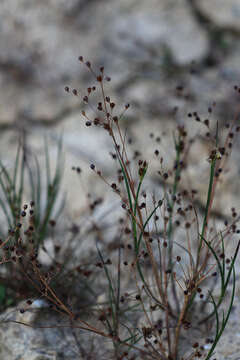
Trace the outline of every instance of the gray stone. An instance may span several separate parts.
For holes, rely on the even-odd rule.
[[[188,64],[192,61],[201,60],[206,54],[208,50],[208,42],[206,33],[199,27],[192,17],[191,10],[187,2],[183,0],[177,2],[167,1],[157,2],[152,0],[147,3],[142,3],[140,7],[139,4],[129,9],[126,8],[121,17],[114,18],[109,22],[107,30],[109,43],[116,49],[119,54],[123,54],[136,62],[139,59],[162,63],[164,57],[164,48],[169,50],[175,62],[181,65]]]
[[[19,309],[27,305],[21,302],[18,307],[9,309],[5,313],[1,314],[0,323],[0,355],[1,359],[16,360],[83,360],[96,358],[97,353],[99,359],[113,358],[107,342],[103,343],[102,338],[98,336],[94,340],[91,333],[78,329],[79,323],[75,323],[76,327],[72,328],[67,317],[61,316],[57,313],[50,310],[45,311],[43,306],[38,314],[39,308],[32,304],[31,309],[20,315]],[[32,325],[33,327],[23,325],[15,322],[21,322]]]
[[[198,7],[212,22],[221,27],[225,27],[239,31],[240,29],[240,4],[238,0],[230,0],[226,1],[222,0],[212,0],[210,1],[206,0],[196,1]]]
[[[71,23],[71,18],[65,12],[61,5],[55,2],[51,2],[46,5],[42,3],[37,6],[23,0],[17,2],[13,1],[3,1],[1,5],[1,31],[0,82],[2,90],[1,103],[0,124],[11,124],[17,121],[21,122],[26,118],[31,121],[40,119],[42,123],[54,121],[63,111],[73,105],[73,96],[63,97],[63,90],[69,79],[76,79],[76,86],[79,85],[80,75],[80,67],[77,57],[83,52],[86,58],[99,41],[99,36],[92,36],[89,42],[89,34],[82,24]],[[78,12],[81,18],[81,12],[79,8]],[[97,19],[103,19],[100,15]]]
[[[121,83],[132,71],[128,64],[128,60],[134,55],[134,61],[139,58],[152,61],[152,56],[149,57],[148,52],[153,50],[156,54],[153,61],[161,64],[163,57],[163,47],[169,49],[175,61],[180,64],[185,64],[192,60],[199,60],[205,55],[208,48],[207,37],[203,30],[194,22],[187,2],[182,0],[177,4],[166,1],[160,3],[153,0],[147,4],[134,2],[130,3],[125,0],[115,2],[109,7],[105,1],[80,2],[72,1],[67,5],[62,2],[50,1],[48,5],[40,4],[33,6],[24,0],[18,1],[3,1],[1,8],[1,28],[0,83],[3,90],[0,105],[0,124],[5,124],[23,123],[25,119],[29,121],[56,122],[68,110],[77,105],[72,96],[63,96],[63,88],[70,82],[72,86],[82,87],[84,78],[81,74],[81,70],[77,58],[81,54],[90,59],[108,65],[108,70],[120,75],[115,77]]]

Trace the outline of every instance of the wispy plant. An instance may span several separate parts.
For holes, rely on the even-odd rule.
[[[104,237],[99,237],[99,224],[93,223],[97,239],[97,254],[101,262],[97,262],[95,271],[78,268],[79,272],[87,278],[94,272],[99,284],[95,287],[104,291],[107,299],[105,304],[96,303],[89,311],[92,321],[77,315],[54,288],[54,280],[60,270],[56,267],[51,271],[42,270],[33,245],[28,252],[22,250],[22,244],[15,240],[12,256],[5,252],[1,263],[11,262],[20,269],[37,292],[48,300],[57,312],[70,319],[71,326],[86,330],[111,340],[113,345],[112,359],[133,359],[137,358],[167,360],[188,360],[201,357],[207,360],[211,358],[227,324],[232,309],[236,285],[235,266],[240,244],[233,246],[234,250],[227,248],[226,240],[236,235],[238,218],[235,209],[233,219],[230,225],[225,223],[221,231],[210,227],[214,201],[219,180],[223,176],[226,163],[229,159],[234,139],[240,129],[235,123],[227,124],[227,134],[224,141],[219,133],[218,124],[211,123],[209,119],[202,120],[196,111],[187,116],[207,130],[206,138],[210,149],[208,161],[209,165],[208,185],[203,215],[195,203],[197,189],[186,188],[184,181],[184,173],[187,169],[187,158],[191,148],[187,128],[182,125],[177,127],[174,139],[175,158],[171,167],[166,171],[163,158],[159,156],[159,151],[155,151],[156,159],[160,161],[158,173],[161,185],[158,198],[152,193],[150,199],[144,188],[144,181],[148,176],[149,162],[127,148],[126,134],[121,125],[122,118],[129,107],[129,103],[125,105],[123,111],[116,115],[115,104],[105,90],[105,81],[110,81],[102,66],[96,73],[89,61],[85,62],[81,56],[78,60],[87,67],[96,81],[96,85],[87,88],[86,92],[82,94],[79,90],[66,86],[65,90],[80,98],[86,106],[81,112],[87,127],[94,126],[103,129],[112,140],[113,149],[110,155],[116,163],[117,171],[115,182],[109,181],[95,164],[90,165],[91,170],[118,196],[121,202],[118,235],[114,241],[114,246],[112,252]],[[46,206],[43,219],[36,210],[36,223],[42,235],[36,234],[39,244],[43,241],[46,235],[46,227],[58,193],[61,171],[57,169],[51,181],[48,150],[46,145],[47,193]],[[29,168],[32,196],[36,204],[40,206],[41,193],[40,166],[35,160],[38,181],[35,186],[32,170]],[[205,349],[200,330],[203,325],[209,328],[209,337],[213,337],[210,350]],[[231,289],[231,294],[229,303],[224,313],[224,300]],[[100,93],[100,101],[92,100],[91,96],[98,89]],[[4,253],[4,247],[14,235],[10,233],[8,238],[0,245]],[[105,287],[101,285],[104,276],[105,274]],[[15,229],[19,234],[23,230]],[[23,266],[28,263],[28,270]]]
[[[160,309],[163,314],[163,325],[166,341],[154,331],[154,320],[150,321],[146,307],[146,299],[140,298],[146,317],[146,321],[150,324],[151,332],[156,338],[156,342],[149,347],[149,353],[154,358],[159,353],[159,358],[174,359],[179,358],[179,344],[182,332],[189,327],[194,326],[189,319],[193,318],[192,312],[199,307],[199,303],[207,303],[202,292],[208,284],[211,273],[216,266],[221,273],[227,274],[227,279],[231,277],[239,247],[237,246],[234,258],[230,261],[231,265],[228,271],[219,267],[219,244],[224,243],[221,239],[223,233],[216,233],[213,238],[209,229],[209,224],[216,188],[226,160],[230,155],[234,133],[240,129],[233,123],[229,129],[225,142],[221,147],[219,138],[218,125],[213,136],[209,119],[202,121],[197,112],[188,115],[208,129],[207,138],[212,147],[209,157],[210,169],[208,193],[201,229],[198,211],[194,204],[195,191],[191,192],[190,203],[185,210],[177,205],[186,204],[185,195],[177,190],[182,185],[181,176],[189,147],[187,147],[187,132],[183,125],[178,127],[178,136],[174,143],[176,154],[174,165],[174,177],[171,192],[164,191],[164,198],[159,200],[152,210],[148,210],[146,202],[140,203],[140,195],[143,182],[147,172],[148,164],[146,160],[138,160],[137,168],[139,179],[137,183],[133,177],[126,145],[125,137],[120,126],[121,117],[128,108],[128,103],[120,116],[114,114],[115,104],[105,92],[104,81],[109,79],[104,73],[103,66],[98,74],[93,69],[91,64],[88,60],[85,64],[99,84],[102,101],[95,107],[90,100],[92,92],[96,90],[95,86],[87,89],[87,93],[83,97],[75,88],[71,92],[76,96],[81,96],[83,101],[94,112],[93,119],[85,109],[81,112],[86,121],[86,126],[94,125],[105,129],[112,139],[115,151],[115,157],[119,163],[120,167],[118,183],[109,184],[114,191],[122,199],[122,206],[127,212],[131,223],[134,254],[131,270],[134,274],[137,289],[141,289],[151,304],[150,309]],[[183,263],[181,251],[176,251],[176,244],[173,231],[173,220],[179,215],[185,220],[186,238],[186,245],[181,245],[183,255],[188,254]],[[154,219],[156,230],[160,227],[157,223],[157,211],[161,211],[163,231],[155,231],[164,235],[156,237],[157,247],[152,239],[151,220]],[[203,323],[215,315],[217,323],[220,303],[215,303],[213,292],[210,292],[206,299],[212,299],[214,306],[214,312],[203,315]],[[101,171],[96,169],[94,164],[90,166],[96,174],[108,184]],[[231,304],[230,309],[221,329],[216,336],[219,340],[225,326],[231,310]],[[226,290],[230,285],[227,281],[226,286],[222,286],[221,299],[225,298]],[[159,171],[165,184],[169,176],[167,172]],[[144,256],[148,259],[150,270],[146,270]],[[199,348],[191,353],[193,357],[200,353]],[[223,246],[221,256],[225,259],[227,255]],[[196,222],[195,230],[189,231]],[[69,87],[65,87],[66,92],[70,91]],[[126,197],[122,185],[125,185]],[[198,243],[190,238],[194,236]],[[181,270],[175,270],[177,264]],[[83,62],[83,58],[79,57],[80,62]],[[175,221],[179,226],[180,220]],[[215,259],[216,265],[211,264]],[[172,291],[174,303],[170,291]],[[209,109],[210,114],[213,109]]]

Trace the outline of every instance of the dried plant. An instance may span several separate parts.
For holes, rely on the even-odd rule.
[[[55,310],[70,320],[69,326],[86,330],[111,340],[113,345],[113,352],[110,358],[117,359],[134,359],[143,358],[167,360],[203,358],[210,359],[226,326],[232,309],[236,285],[235,264],[240,244],[236,237],[239,218],[234,207],[232,211],[232,222],[225,222],[220,226],[215,226],[212,218],[213,206],[217,188],[224,174],[225,166],[229,161],[234,139],[240,129],[234,122],[226,125],[227,133],[223,141],[219,127],[208,119],[202,121],[197,112],[188,113],[189,119],[208,131],[206,137],[210,149],[208,161],[209,165],[208,187],[203,215],[196,203],[197,191],[194,187],[187,190],[184,181],[184,174],[187,170],[187,159],[194,139],[189,139],[186,126],[177,126],[173,145],[175,154],[172,168],[166,169],[163,159],[156,148],[155,155],[159,162],[159,199],[154,188],[151,194],[147,193],[143,187],[148,174],[149,163],[136,152],[131,155],[131,150],[127,148],[126,133],[120,124],[130,104],[126,104],[121,114],[116,114],[116,105],[106,92],[105,83],[111,80],[104,72],[103,66],[96,73],[90,63],[79,56],[79,61],[84,64],[92,74],[97,84],[87,88],[86,93],[82,94],[76,89],[65,87],[66,91],[81,99],[86,106],[81,112],[87,127],[95,126],[106,133],[112,139],[113,149],[110,155],[117,165],[116,182],[109,181],[95,164],[90,165],[91,170],[121,199],[120,216],[116,236],[108,247],[99,224],[92,220],[92,226],[95,231],[96,247],[99,259],[95,264],[95,277],[100,285],[104,274],[108,285],[104,287],[107,301],[95,304],[89,311],[89,319],[82,319],[58,294],[54,287],[54,278],[61,269],[54,268],[52,272],[42,270],[33,244],[25,251],[20,240],[21,222],[1,245],[3,252],[2,263],[11,262],[21,271],[40,296],[46,298]],[[101,100],[97,104],[92,94],[99,90]],[[12,248],[5,249],[11,238],[13,242]],[[77,173],[81,172],[79,167],[73,166]],[[88,277],[90,272],[80,269]],[[212,113],[212,107],[207,112]]]

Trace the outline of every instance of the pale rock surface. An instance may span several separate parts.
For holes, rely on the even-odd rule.
[[[212,1],[204,0],[196,2],[198,8],[204,13],[206,17],[210,19],[212,22],[221,27],[225,27],[239,31],[240,31],[240,4],[238,0],[230,0],[226,1],[222,0],[210,0]]]

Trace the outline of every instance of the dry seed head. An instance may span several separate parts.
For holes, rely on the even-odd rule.
[[[49,224],[53,227],[57,226],[56,225],[56,221],[52,219],[49,221]],[[33,229],[31,226],[32,230],[33,230]],[[29,229],[30,231],[30,226]]]
[[[94,125],[96,125],[96,126],[100,124],[100,120],[97,118],[95,118],[94,121]]]

